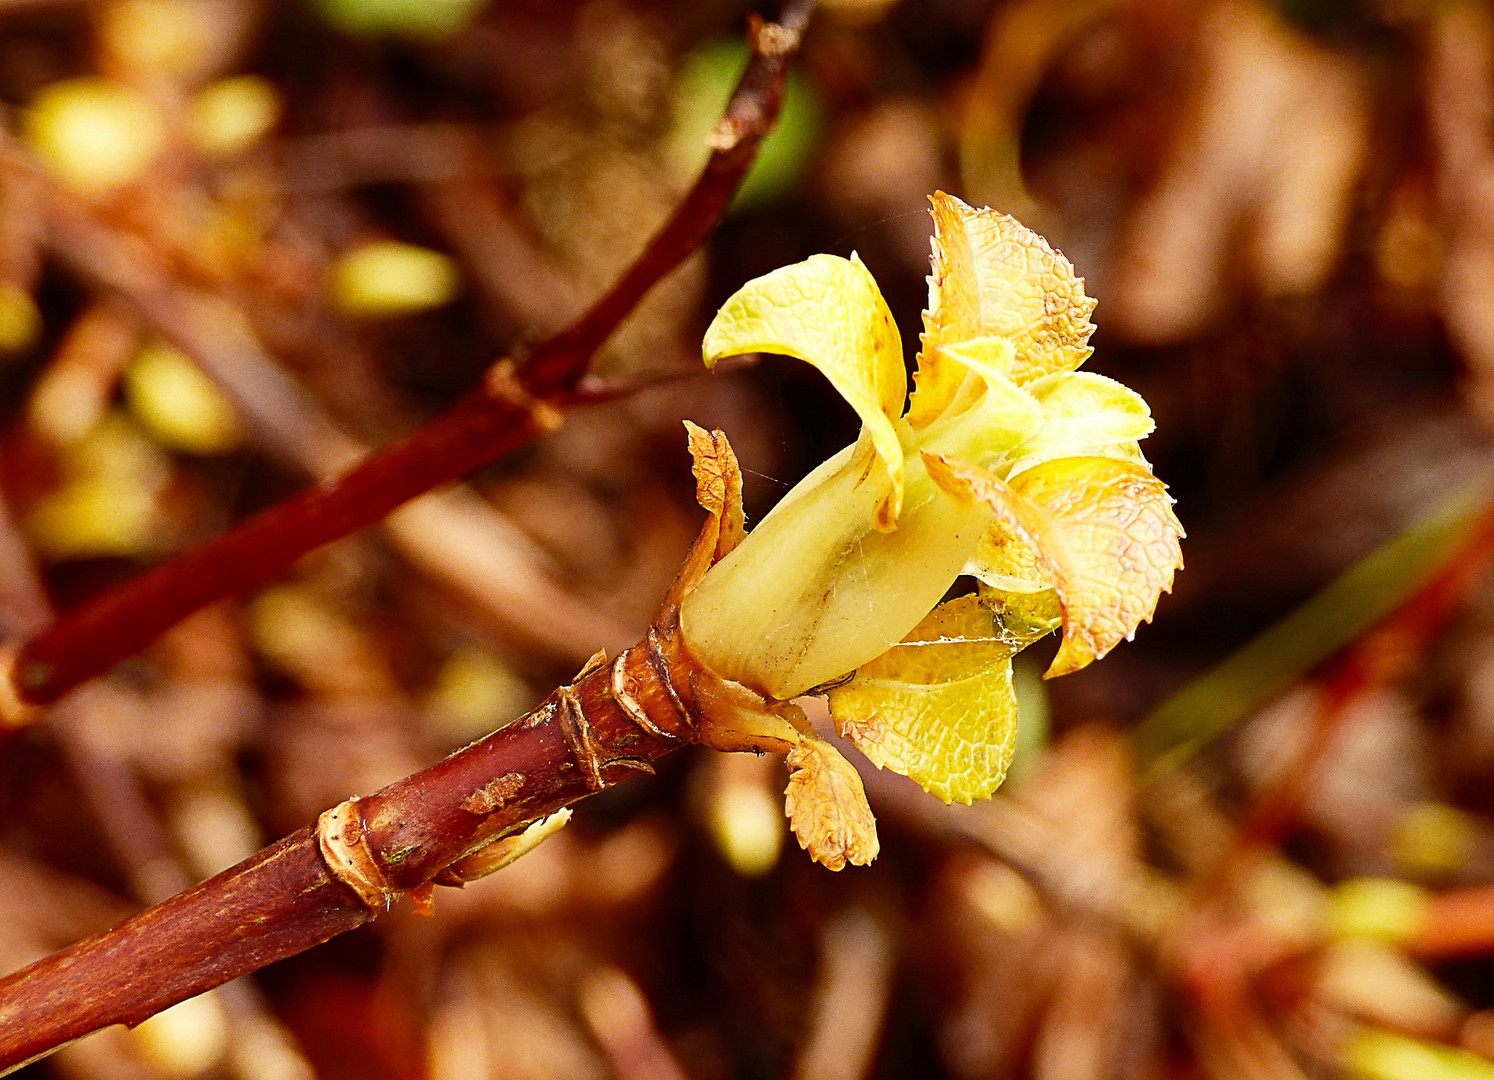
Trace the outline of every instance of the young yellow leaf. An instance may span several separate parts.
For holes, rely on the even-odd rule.
[[[1064,372],[1034,380],[1025,387],[1040,404],[1043,416],[1034,433],[1012,452],[1012,476],[1045,461],[1060,457],[1099,456],[1138,460],[1140,452],[1135,442],[1149,434],[1155,426],[1148,406],[1141,396],[1115,380],[1089,372]]]
[[[786,792],[786,812],[799,843],[812,859],[832,870],[840,871],[846,864],[867,865],[875,858],[879,850],[875,821],[867,801],[860,777],[850,763],[830,744],[807,735],[787,756],[790,777]]]
[[[872,455],[864,439],[827,462],[804,480],[755,527],[739,548],[717,564],[681,606],[681,628],[691,653],[715,671],[770,697],[786,700],[844,675],[898,643],[937,604],[966,564],[989,519],[989,511],[965,498],[950,496],[930,482],[919,458],[907,462],[907,505],[896,529],[886,533],[873,529],[875,494],[863,480]]]
[[[859,259],[820,254],[748,282],[722,306],[706,332],[702,351],[708,368],[723,357],[752,352],[770,352],[799,358],[819,369],[859,415],[880,461],[885,491],[878,496],[877,527],[892,529],[901,509],[903,490],[903,452],[894,422],[902,415],[907,389],[899,334],[877,285]]]
[[[963,571],[978,579],[981,583],[1007,594],[1032,594],[1053,588],[1051,581],[1033,548],[1001,519],[990,523]]]
[[[1015,347],[1016,357],[1011,378],[1020,385],[1047,374],[1076,370],[1090,354],[1088,340],[1093,328],[1089,318],[1096,302],[1088,298],[1069,261],[1042,238],[1012,218],[989,209],[977,210],[940,191],[931,197],[934,222],[933,271],[929,278],[930,292],[909,420],[917,429],[944,411],[959,387],[963,373],[950,370],[941,353],[942,347],[986,336],[1007,337]]]
[[[839,731],[878,766],[906,775],[942,801],[966,803],[989,797],[1003,781],[1016,744],[1017,719],[1010,658],[1025,642],[1011,641],[991,607],[969,595],[939,606],[900,644],[858,670],[850,681],[829,691],[828,702]]]
[[[962,491],[987,505],[1014,536],[1033,550],[1038,567],[1057,593],[1064,611],[1064,641],[1046,677],[1075,672],[1131,636],[1141,621],[1150,620],[1161,591],[1170,591],[1174,572],[1182,563],[1179,541],[1183,533],[1162,483],[1144,467],[1126,461],[1100,457],[1061,458],[1043,463],[1006,483],[983,469],[925,455],[929,475],[950,492]]]
[[[950,343],[940,346],[941,357],[976,373],[986,382],[1010,380],[1016,357],[1015,346],[1008,338],[988,336],[956,343]]]
[[[1043,406],[1026,388],[1018,386],[1007,377],[1016,354],[1010,342],[1001,338],[984,338],[941,349],[946,371],[964,371],[964,380],[945,412],[931,421],[917,434],[917,445],[925,452],[943,453],[981,466],[993,466],[1037,434],[1043,422]]]

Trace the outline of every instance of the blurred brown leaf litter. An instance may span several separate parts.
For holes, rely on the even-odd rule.
[[[636,392],[572,416],[558,435],[311,557],[262,594],[206,611],[0,747],[0,958],[8,971],[231,863],[346,797],[407,774],[524,711],[597,648],[623,645],[643,631],[698,523],[680,419],[727,430],[746,468],[753,517],[850,435],[854,422],[813,375],[772,360],[709,378],[697,370],[698,338],[715,304],[751,276],[818,251],[861,254],[910,328],[925,298],[928,193],[938,187],[1019,215],[1070,256],[1099,300],[1094,368],[1136,386],[1158,417],[1148,448],[1190,531],[1187,572],[1139,640],[1065,686],[1022,677],[1027,733],[1011,782],[989,805],[949,809],[886,774],[867,779],[884,846],[876,865],[830,876],[785,845],[777,764],[698,751],[584,805],[568,827],[491,880],[438,894],[433,920],[406,911],[125,1031],[108,1030],[30,1070],[80,1078],[289,1077],[1473,1077],[1494,1076],[1494,712],[1490,708],[1490,373],[1494,358],[1494,14],[1476,2],[841,1],[821,6],[805,42],[780,133],[709,246],[650,298],[606,350],[595,379]],[[8,518],[0,548],[0,615],[14,636],[404,434],[459,396],[492,360],[567,324],[613,278],[679,200],[740,64],[746,6],[652,0],[251,3],[223,0],[14,0],[0,3],[0,472]]]

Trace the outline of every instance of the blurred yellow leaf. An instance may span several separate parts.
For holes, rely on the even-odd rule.
[[[877,527],[890,530],[900,513],[903,490],[903,451],[894,422],[902,415],[907,389],[899,335],[890,312],[873,278],[859,259],[820,254],[748,282],[723,305],[708,329],[703,344],[704,363],[711,368],[722,357],[755,352],[770,352],[799,358],[820,370],[857,413],[869,435],[886,480],[887,491],[878,504]]]
[[[229,1048],[229,1024],[218,994],[211,992],[181,1002],[150,1017],[130,1032],[130,1040],[157,1074],[170,1078],[187,1078],[206,1073],[223,1059]]]
[[[198,93],[191,105],[191,135],[200,149],[213,156],[230,156],[246,150],[262,139],[279,119],[283,106],[279,93],[267,80],[257,76],[245,75],[218,80]]]
[[[433,250],[397,241],[377,241],[362,245],[341,256],[329,270],[328,293],[335,308],[352,317],[396,316],[418,312],[444,305],[454,299],[460,288],[460,277],[455,264],[448,256]]]
[[[903,642],[859,669],[850,681],[829,691],[828,701],[839,731],[878,766],[906,775],[944,802],[967,803],[989,797],[1004,779],[1016,745],[1017,715],[1010,657],[1024,644],[1007,639],[992,608],[976,597],[966,596],[937,607]]]
[[[867,865],[875,858],[879,850],[875,821],[868,804],[860,777],[855,770],[832,745],[806,734],[787,757],[790,777],[786,793],[786,812],[799,843],[814,860],[832,870],[841,870],[846,864]]]
[[[172,346],[158,343],[142,349],[125,373],[125,388],[131,409],[144,428],[163,446],[196,454],[218,454],[230,452],[242,444],[243,430],[233,406],[217,387],[188,357]]]
[[[1131,636],[1141,621],[1150,619],[1161,592],[1171,589],[1174,571],[1182,565],[1179,541],[1183,533],[1163,484],[1143,466],[1117,459],[1097,457],[1062,458],[1044,463],[1014,478],[1009,484],[986,471],[941,458],[925,456],[930,476],[951,492],[962,491],[986,504],[995,514],[999,525],[1033,550],[1036,563],[1064,606],[1064,642],[1046,675],[1052,677],[1075,672]]]
[[[10,281],[0,281],[0,353],[15,352],[30,346],[39,335],[42,325],[41,314],[30,292],[18,283]]]
[[[126,85],[102,78],[77,78],[54,83],[43,88],[32,103],[26,119],[25,139],[42,163],[65,184],[84,195],[102,195],[143,176],[166,142],[166,127],[159,113],[146,95]]]

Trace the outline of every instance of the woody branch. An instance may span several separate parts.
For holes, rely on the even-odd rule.
[[[611,661],[598,654],[570,685],[559,688],[527,716],[421,771],[366,797],[350,799],[322,815],[316,826],[301,829],[236,866],[110,929],[0,979],[0,1073],[8,1072],[94,1030],[116,1023],[136,1024],[166,1007],[371,921],[407,893],[435,883],[462,884],[461,860],[524,826],[627,777],[652,772],[656,760],[695,740],[690,681],[679,673],[670,623]]]

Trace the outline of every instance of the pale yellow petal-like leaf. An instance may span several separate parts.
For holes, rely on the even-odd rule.
[[[681,607],[681,631],[693,655],[717,673],[774,698],[787,699],[845,675],[901,640],[938,602],[965,566],[991,515],[981,504],[945,494],[929,481],[920,458],[906,463],[907,499],[897,529],[885,533],[874,528],[876,494],[864,480],[874,458],[864,438],[802,480],[754,529],[739,548],[716,565]]]
[[[1008,376],[1016,354],[1011,342],[1003,338],[986,337],[941,348],[944,370],[963,372],[963,380],[948,407],[916,433],[917,444],[923,451],[944,454],[975,464],[992,467],[1014,453],[1040,430],[1044,414],[1041,402],[1025,388],[1017,386]]]
[[[1034,551],[1038,566],[1059,595],[1064,614],[1064,641],[1046,677],[1075,672],[1131,636],[1141,621],[1150,620],[1161,591],[1170,591],[1175,570],[1182,565],[1179,541],[1183,533],[1163,484],[1145,468],[1126,461],[1101,457],[1064,458],[1046,462],[1006,483],[985,470],[950,460],[925,456],[929,475],[949,491],[961,491],[983,502],[1012,533]]]
[[[1010,379],[1016,357],[1015,346],[1008,338],[988,336],[955,343],[951,342],[940,346],[942,359],[953,361],[975,372],[988,381]]]
[[[828,691],[828,701],[839,731],[879,767],[903,774],[943,801],[965,803],[989,797],[1003,781],[1016,744],[1016,701],[1012,685],[1011,656],[1021,646],[1009,639],[991,607],[976,597],[966,596],[940,606],[903,642],[861,668],[849,682]]]
[[[989,586],[1007,593],[1019,594],[1034,593],[1053,587],[1033,548],[999,518],[989,524],[963,571]]]
[[[894,422],[902,415],[907,391],[900,336],[875,281],[859,259],[820,254],[747,282],[721,308],[704,335],[703,356],[708,368],[725,356],[766,351],[799,358],[819,369],[860,416],[885,473],[886,492],[878,506],[878,527],[892,529],[901,508],[903,453]]]
[[[877,856],[879,847],[875,821],[869,806],[859,774],[833,746],[815,737],[807,736],[787,756],[790,777],[786,792],[786,812],[799,843],[812,859],[837,872],[847,864],[867,865]]]
[[[1042,406],[1042,418],[1034,433],[1011,453],[1013,475],[1045,461],[1061,457],[1098,456],[1136,459],[1140,455],[1135,443],[1155,429],[1148,405],[1141,396],[1117,381],[1091,372],[1064,372],[1035,380],[1024,387]]]
[[[1093,328],[1089,318],[1094,306],[1068,260],[1038,235],[1008,216],[989,209],[977,210],[941,191],[930,198],[934,220],[933,269],[909,421],[917,429],[947,408],[962,379],[942,361],[941,347],[987,336],[1005,337],[1015,345],[1016,357],[1011,379],[1020,385],[1047,374],[1075,370],[1090,354],[1088,340]]]

